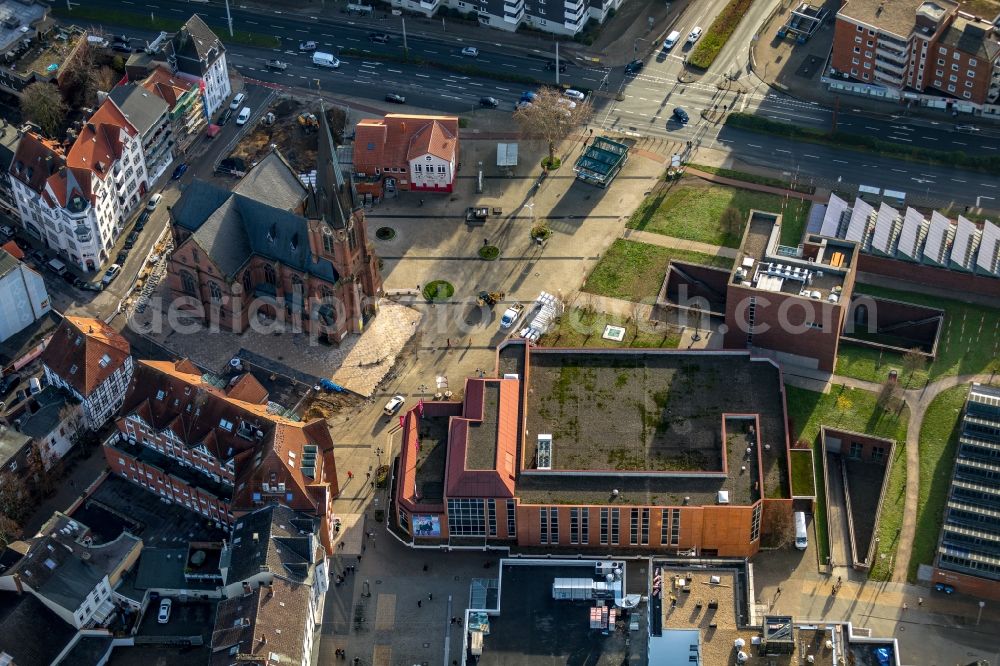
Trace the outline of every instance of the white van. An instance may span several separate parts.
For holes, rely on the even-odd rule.
[[[42,388],[41,382],[38,377],[31,377],[29,380],[29,394],[34,395],[41,392]]]
[[[341,62],[332,54],[318,51],[313,53],[312,60],[314,64],[320,67],[338,68]]]
[[[808,546],[808,538],[805,513],[800,511],[794,513],[795,541],[795,547],[800,550],[805,550]]]
[[[48,263],[48,267],[55,273],[60,276],[66,275],[68,269],[64,263],[61,260],[53,258]]]
[[[680,39],[681,35],[679,31],[672,31],[667,37],[664,42],[662,47],[664,51],[668,51],[672,49]]]

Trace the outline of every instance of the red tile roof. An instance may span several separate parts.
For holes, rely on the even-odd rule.
[[[82,317],[66,316],[54,333],[41,358],[43,364],[74,388],[80,395],[88,396],[125,363],[130,354],[130,344],[119,333],[101,320]]]
[[[268,392],[251,374],[247,373],[239,377],[236,382],[227,389],[228,396],[233,399],[253,403],[260,404],[266,401],[268,396]]]
[[[2,245],[2,249],[15,258],[19,260],[23,260],[25,254],[18,246],[14,240],[11,240]]]
[[[103,180],[123,153],[121,134],[122,130],[130,136],[135,136],[137,131],[111,99],[107,99],[84,125],[67,156],[67,166],[74,168],[87,169],[95,173]]]
[[[32,133],[28,132],[21,137],[10,168],[10,175],[23,183],[36,192],[40,193],[44,189],[47,178],[65,165],[65,155],[57,144]]]
[[[159,66],[140,84],[146,89],[163,99],[172,110],[178,101],[195,83],[173,76],[171,72],[162,66]]]
[[[362,119],[356,127],[355,136],[354,164],[357,171],[367,173],[378,167],[408,167],[408,160],[429,153],[446,160],[455,160],[458,148],[458,117],[396,114],[388,114],[382,119]]]
[[[466,379],[465,409],[463,417],[453,417],[450,424],[445,491],[446,497],[513,497],[515,476],[517,471],[517,424],[520,381],[513,379]],[[482,422],[491,415],[484,414],[484,389],[489,382],[499,384],[500,393],[496,417],[496,456],[491,470],[469,469],[467,459],[470,426],[476,422]]]

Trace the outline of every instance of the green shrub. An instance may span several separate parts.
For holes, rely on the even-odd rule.
[[[731,0],[718,15],[688,58],[688,63],[693,66],[704,69],[708,69],[733,33],[752,4],[753,0]]]

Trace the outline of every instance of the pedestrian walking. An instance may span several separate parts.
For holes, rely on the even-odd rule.
[[[348,479],[349,480],[353,479],[353,472],[349,470],[347,473]]]
[[[918,606],[922,606],[923,602],[923,598],[922,597],[918,597]]]
[[[433,595],[432,593],[428,593],[428,600],[431,601],[433,600]]]
[[[422,608],[422,600],[418,600],[417,603],[418,608]]]
[[[908,610],[908,606],[905,602],[904,604],[903,602],[902,609],[905,613],[906,610]]]
[[[371,472],[370,471],[366,473],[366,480],[370,480],[371,476]]]
[[[358,554],[357,558],[359,563],[360,563],[362,559],[362,555],[360,554]]]
[[[423,566],[423,571],[426,572],[429,570],[429,565],[425,563]]]
[[[370,486],[373,491],[375,487],[375,482],[373,479],[370,483]]]

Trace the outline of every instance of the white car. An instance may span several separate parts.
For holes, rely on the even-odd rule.
[[[463,56],[474,57],[478,57],[478,48],[474,47],[464,47],[461,52]]]
[[[164,624],[168,623],[170,617],[172,606],[172,600],[168,598],[161,599],[157,618],[158,624]]]
[[[154,193],[150,198],[146,206],[146,210],[151,212],[155,210],[163,195],[160,193]]]
[[[566,107],[566,108],[571,110],[576,108],[577,104],[573,101],[567,98],[557,98],[557,103]]]
[[[383,413],[387,416],[393,416],[401,408],[405,401],[405,397],[402,395],[395,395],[387,402],[383,409]]]
[[[687,40],[688,44],[694,44],[699,39],[702,34],[703,30],[701,27],[694,27],[690,33]]]
[[[14,228],[8,225],[4,225],[0,227],[0,233],[6,236],[12,236],[14,233]]]
[[[237,125],[245,125],[249,120],[251,115],[251,111],[249,107],[243,107],[238,116],[236,122]]]
[[[563,95],[566,97],[578,101],[583,101],[586,97],[584,93],[580,91],[573,89],[568,89],[563,92]]]
[[[236,95],[230,104],[229,109],[234,111],[240,107],[246,98],[246,94],[241,92]]]
[[[112,264],[107,270],[101,281],[102,286],[107,287],[117,278],[121,271],[121,266],[118,264]]]

